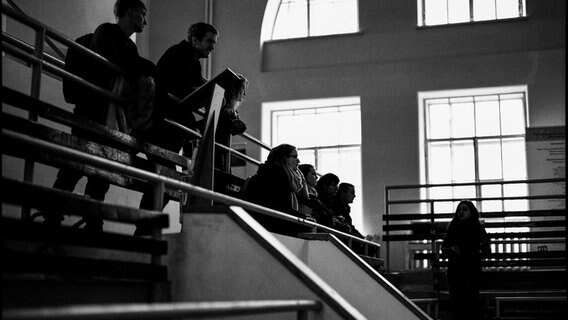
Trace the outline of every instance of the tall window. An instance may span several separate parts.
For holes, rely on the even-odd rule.
[[[514,18],[522,17],[526,17],[526,0],[417,0],[418,16],[418,26],[426,26],[450,24]]]
[[[424,114],[424,144],[423,151],[426,183],[431,184],[470,182],[489,182],[527,179],[527,169],[525,147],[526,109],[526,87],[508,87],[474,91],[444,92],[439,93],[433,92],[420,94]],[[479,187],[471,186],[432,188],[429,195],[430,198],[459,198],[518,196],[527,196],[527,184],[493,184]],[[493,200],[479,202],[479,208],[482,212],[509,210],[526,210],[529,203],[525,200]],[[436,203],[436,212],[453,212],[457,203]]]
[[[357,0],[269,0],[266,11],[263,26],[263,40],[271,40],[308,37],[325,35],[351,33],[358,31],[358,4]]]
[[[263,123],[270,125],[264,127],[263,137],[270,135],[271,146],[275,146],[282,143],[292,144],[298,148],[300,163],[314,164],[319,174],[332,173],[337,175],[341,181],[353,184],[356,189],[356,197],[352,206],[351,215],[355,226],[360,230],[362,226],[362,194],[361,171],[361,137],[360,98],[346,98],[309,100],[265,103],[263,107]]]

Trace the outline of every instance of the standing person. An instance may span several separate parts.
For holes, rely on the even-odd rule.
[[[145,18],[146,14],[146,8],[143,2],[139,0],[117,0],[114,6],[114,12],[116,19],[116,23],[102,23],[95,31],[90,42],[89,48],[123,69],[126,73],[126,80],[131,86],[136,87],[135,91],[140,92],[141,87],[153,86],[154,81],[153,76],[155,72],[155,66],[149,61],[139,56],[136,45],[129,37],[133,34],[142,32],[147,23]],[[107,111],[110,104],[104,97],[89,94],[76,101],[74,113],[103,124],[107,124]],[[87,79],[97,85],[111,91],[120,78],[113,72],[102,66],[98,66],[87,75]],[[54,188],[69,191],[73,191],[78,181],[82,178],[83,174],[77,170],[62,168],[58,173]],[[85,190],[85,194],[94,199],[103,201],[110,185],[107,181],[96,177],[89,177]],[[86,224],[85,229],[91,231],[102,231],[103,221],[98,218],[85,218]],[[45,217],[47,225],[59,226],[64,219],[62,215],[53,213],[46,213]]]
[[[208,58],[215,47],[219,33],[215,27],[206,23],[200,22],[189,26],[187,39],[167,49],[157,63],[159,84],[163,84],[165,90],[181,100],[208,81],[202,76],[202,68],[200,60]],[[164,122],[163,118],[170,118],[183,125],[193,130],[197,129],[196,119],[190,108],[183,108],[167,99],[163,99],[154,113],[154,125],[142,134],[142,139],[165,149],[178,153],[183,149],[183,155],[191,159],[193,147],[188,135]],[[140,209],[153,209],[153,191],[150,187],[143,195],[140,205]],[[135,235],[142,235],[149,232],[138,228]],[[166,206],[169,200],[166,194],[162,208]]]
[[[336,217],[343,222],[348,226],[349,226],[350,232],[353,235],[363,239],[363,235],[358,231],[352,223],[352,219],[350,215],[351,209],[350,205],[353,201],[356,196],[355,193],[355,186],[349,183],[344,182],[339,184],[338,191],[334,200],[332,209]]]
[[[179,99],[182,99],[208,81],[202,75],[201,59],[207,59],[215,49],[219,33],[215,27],[203,22],[192,24],[188,30],[187,39],[167,49],[158,62],[157,66],[158,70],[159,82],[164,84],[165,90]],[[184,108],[167,99],[161,102],[160,108],[155,110],[155,117],[157,123],[144,134],[147,141],[177,153],[184,147],[184,154],[191,158],[192,147],[188,136],[181,131],[163,122],[163,118],[169,118],[193,130],[197,130],[196,118],[190,108]]]
[[[448,271],[447,271],[450,293],[453,309],[453,319],[457,320],[480,319],[479,290],[479,286],[482,274],[481,261],[482,255],[490,253],[489,237],[483,225],[480,221],[478,211],[472,202],[463,200],[459,203],[453,218],[448,226],[442,246],[442,253],[448,256]]]

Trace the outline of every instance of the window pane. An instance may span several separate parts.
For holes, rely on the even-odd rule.
[[[527,184],[505,184],[503,187],[504,192],[504,196],[508,197],[519,196],[528,196],[528,189]],[[523,211],[528,210],[528,202],[525,198],[521,200],[504,200],[504,209],[507,211]]]
[[[481,197],[485,198],[496,197],[502,197],[501,186],[502,185],[497,184],[493,185],[481,185]],[[481,201],[481,208],[477,208],[482,212],[495,212],[503,210],[502,205],[502,200],[490,200],[488,201]]]
[[[429,124],[428,128],[430,133],[428,138],[431,139],[450,138],[450,106],[447,104],[434,104],[429,106]]]
[[[519,0],[498,0],[496,1],[497,9],[497,18],[500,19],[519,17]]]
[[[501,100],[501,129],[503,135],[516,134],[525,134],[525,129],[523,101],[520,99],[515,99],[513,100]]]
[[[506,180],[519,180],[527,178],[526,173],[527,164],[526,162],[525,139],[521,138],[512,138],[510,139],[503,139],[502,143],[503,153],[503,178]]]
[[[473,13],[474,21],[492,20],[496,18],[495,9],[495,0],[473,0]]]
[[[451,161],[450,142],[443,142],[441,143],[431,143],[429,153],[429,181],[432,183],[447,183],[452,181],[451,173]]]
[[[476,197],[476,191],[475,186],[459,186],[453,188],[453,197],[456,199],[462,200],[471,199]],[[458,203],[454,203],[454,208],[456,208]]]
[[[307,0],[282,0],[278,12],[273,31],[272,39],[283,39],[299,37],[307,37]]]
[[[488,140],[480,140],[478,144],[478,153],[479,175],[479,179],[484,180],[496,180],[502,178],[501,165],[501,145],[499,139],[492,139]]]
[[[452,137],[456,138],[463,137],[471,137],[475,135],[474,119],[474,110],[473,103],[453,103],[452,106]]]
[[[355,110],[350,110],[338,113],[337,116],[338,131],[339,137],[338,136],[339,144],[343,145],[348,144],[361,144],[361,122],[360,115],[361,113],[359,109]]]
[[[425,0],[425,25],[432,25],[447,24],[448,20],[447,19],[447,2],[444,0]]]
[[[470,22],[469,4],[469,0],[450,0],[448,2],[449,18],[449,22],[451,23]]]
[[[472,141],[460,141],[452,143],[452,159],[453,163],[452,170],[452,177],[454,182],[471,182],[475,181],[475,161],[474,146]]]
[[[429,193],[430,199],[452,199],[452,187],[434,187],[429,189]],[[452,202],[434,202],[434,213],[448,213],[453,212],[453,206]]]
[[[499,106],[497,100],[493,100],[491,101],[484,101],[476,102],[475,106],[476,126],[476,132],[477,136],[497,136],[500,134],[500,130],[499,126],[500,122],[499,117]]]
[[[315,159],[315,151],[312,149],[308,150],[298,150],[298,159],[300,160],[300,164],[305,163],[314,165],[314,167],[316,166]]]
[[[324,35],[329,34],[338,34],[358,31],[357,20],[358,22],[357,1],[355,0],[310,0],[310,36]]]

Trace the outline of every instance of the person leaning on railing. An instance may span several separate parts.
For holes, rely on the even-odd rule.
[[[125,71],[124,78],[105,66],[97,64],[86,65],[87,71],[86,80],[123,97],[128,101],[127,106],[119,106],[103,97],[95,95],[84,95],[76,98],[74,113],[103,124],[130,134],[149,125],[151,112],[153,106],[155,65],[151,62],[139,56],[136,45],[129,37],[135,33],[141,33],[147,23],[145,18],[146,8],[143,2],[139,0],[117,0],[114,7],[114,12],[117,23],[103,23],[95,30],[88,48],[99,54]],[[59,171],[53,187],[62,190],[73,191],[77,183],[83,174],[76,170],[63,168]],[[103,201],[110,185],[107,181],[96,177],[89,177],[85,190],[85,194],[92,198]],[[85,218],[86,224],[85,229],[91,231],[102,231],[103,221],[98,218]],[[47,224],[53,226],[59,226],[64,219],[62,215],[57,213],[44,213],[44,217]],[[72,133],[86,137],[90,137],[77,129]],[[91,140],[97,140],[96,136]]]

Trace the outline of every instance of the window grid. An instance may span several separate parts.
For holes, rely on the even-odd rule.
[[[280,0],[275,18],[273,22],[270,38],[272,40],[310,37],[328,35],[349,33],[358,31],[358,4],[357,0]]]
[[[342,182],[352,183],[356,189],[356,197],[351,207],[351,216],[354,224],[360,231],[362,227],[362,204],[361,155],[360,104],[347,103],[346,104],[303,107],[299,106],[292,108],[275,110],[271,111],[271,129],[272,135],[271,142],[274,146],[283,143],[288,143],[297,146],[300,162],[313,164],[320,175],[330,172],[336,174]]]
[[[425,152],[426,158],[426,178],[428,184],[445,183],[473,182],[454,178],[459,174],[454,165],[454,159],[460,155],[455,145],[469,143],[473,148],[473,152],[474,182],[494,182],[526,179],[526,162],[523,168],[525,176],[517,179],[509,179],[505,176],[504,157],[506,152],[503,147],[507,141],[516,139],[520,144],[525,145],[526,109],[526,93],[522,92],[510,93],[479,95],[428,98],[424,100],[426,144]],[[433,122],[431,117],[437,115],[432,113],[432,106],[448,104],[448,110],[453,111],[454,105],[463,103],[471,100],[473,107],[473,124],[474,132],[468,136],[454,137],[452,122],[456,121],[453,112],[449,112],[447,117],[449,132],[447,137],[431,138],[432,130],[431,126]],[[485,197],[493,197],[517,195],[527,195],[528,190],[526,184],[494,184],[487,186],[463,187],[453,187],[428,189],[427,198],[456,198],[461,199]],[[445,143],[450,145],[450,181],[441,181],[434,177],[435,173],[431,172],[431,146]],[[499,162],[501,177],[482,177],[479,168],[483,165],[480,160],[481,155],[480,148],[488,141],[497,141],[499,148]],[[488,119],[481,116],[476,111],[477,104],[495,102],[498,109],[497,114],[499,126],[498,134],[479,136],[477,130],[477,123]],[[503,106],[513,99],[520,99],[522,117],[516,120],[523,122],[518,125],[523,128],[521,132],[511,133],[503,132],[503,125],[507,119]],[[528,200],[515,201],[500,200],[496,201],[482,201],[475,204],[481,212],[517,210],[528,208]],[[519,245],[502,244],[491,244],[492,252],[527,252],[529,247],[525,244]],[[444,213],[453,212],[459,201],[446,203],[438,208],[434,208],[435,212]],[[528,228],[520,227],[518,228],[501,228],[488,230],[489,233],[500,232],[527,232]],[[502,219],[484,219],[488,221],[500,222],[507,221],[527,221],[527,218],[504,218]],[[416,268],[429,268],[431,263],[427,260],[417,262]],[[493,240],[498,241],[522,240],[522,239],[505,237]],[[511,190],[519,193],[511,195]]]
[[[496,94],[425,99],[424,103],[426,115],[426,146],[425,150],[426,158],[426,178],[429,184],[444,183],[506,181],[504,163],[504,145],[512,140],[524,144],[525,135],[524,131],[512,134],[504,134],[502,125],[500,125],[498,134],[481,136],[477,135],[477,123],[482,120],[478,118],[478,112],[474,112],[481,102],[496,102],[498,109],[498,120],[500,124],[504,122],[502,108],[503,102],[513,98],[520,99],[522,103],[522,114],[525,115],[526,105],[525,92]],[[465,101],[473,102],[473,115],[474,133],[468,136],[453,138],[452,125],[452,111],[455,104]],[[469,143],[473,150],[473,165],[474,175],[467,179],[456,179],[459,173],[454,163],[458,153],[456,145]],[[490,177],[480,176],[480,167],[484,166],[480,162],[480,152],[481,146],[489,145],[493,141],[500,153],[495,156],[499,165],[498,175]],[[449,113],[448,118],[449,133],[447,137],[432,138],[432,117],[437,115],[432,113],[432,106],[443,105],[448,104]],[[434,157],[432,151],[438,146],[444,146],[449,147],[450,178],[439,178],[433,168]],[[506,196],[508,192],[504,185],[498,185],[500,190],[487,191],[480,186],[475,188],[475,193],[468,197],[480,197],[489,191],[495,196]],[[448,194],[448,188],[429,191],[429,197],[434,197],[438,194]],[[498,206],[493,206],[491,211],[498,210],[504,210],[506,206],[505,201],[500,200]],[[457,202],[445,205],[445,212],[452,212]],[[480,210],[490,209],[489,202],[483,202],[479,205]],[[460,196],[458,188],[451,188],[451,197]],[[526,128],[526,120],[523,115],[522,128]],[[526,165],[524,172],[518,179],[526,178]],[[463,198],[467,198],[467,191]]]
[[[462,0],[462,2],[467,1],[467,6],[462,7],[456,6],[461,9],[467,8],[467,20],[460,19],[459,13],[450,6],[450,4],[456,4],[460,0],[445,0],[443,8],[434,6],[435,2],[439,4],[439,0],[418,0],[418,26],[425,26],[444,25],[462,23],[469,23],[485,21],[510,19],[526,17],[526,0],[493,0],[489,1],[473,0]],[[507,12],[507,8],[510,10],[516,6],[516,13]],[[439,11],[444,9],[444,13]],[[440,18],[443,15],[445,19]],[[484,11],[489,10],[489,13]]]

